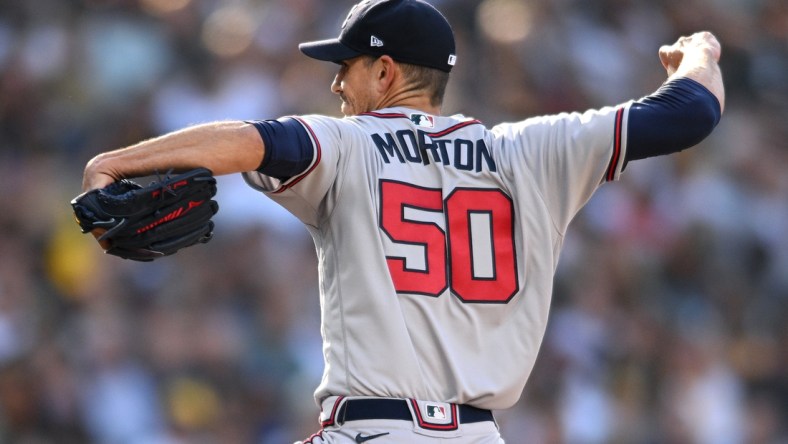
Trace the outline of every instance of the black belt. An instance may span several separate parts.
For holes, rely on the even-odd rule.
[[[406,400],[402,399],[395,399],[378,398],[374,399],[350,399],[344,402],[337,415],[337,419],[341,422],[359,420],[380,419],[403,420],[413,421],[413,417]],[[481,409],[467,405],[461,404],[457,406],[459,419],[459,423],[464,424],[481,422],[486,421],[494,421],[493,413],[489,410]]]

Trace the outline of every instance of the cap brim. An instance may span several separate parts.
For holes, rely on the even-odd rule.
[[[299,49],[306,55],[312,58],[324,61],[338,62],[359,56],[361,53],[343,44],[337,38],[303,43],[299,44]]]

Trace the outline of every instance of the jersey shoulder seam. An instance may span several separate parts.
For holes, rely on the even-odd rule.
[[[341,151],[340,162],[337,167],[337,175],[333,186],[336,190],[336,201],[339,202],[344,192],[345,182],[347,179],[347,164],[350,160],[351,156],[347,153],[354,149],[353,145],[349,143],[345,145],[345,149]],[[329,221],[336,209],[337,205],[334,205],[330,212],[326,213],[320,220],[322,222]],[[347,130],[339,126],[337,129],[339,137],[338,138],[341,142],[346,136],[345,132]],[[354,129],[353,131],[361,130],[358,127],[358,123],[347,119],[348,126]]]

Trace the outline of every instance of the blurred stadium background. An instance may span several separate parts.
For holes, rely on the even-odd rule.
[[[149,265],[103,256],[91,238],[79,234],[67,202],[80,191],[82,167],[92,155],[187,125],[211,120],[269,118],[298,113],[339,114],[338,100],[328,90],[335,68],[303,57],[295,48],[300,41],[334,36],[352,0],[2,0],[0,8],[0,190],[0,353],[0,442],[77,444],[288,443],[318,430],[317,409],[311,397],[322,371],[314,249],[305,228],[236,177],[221,178],[217,234],[211,243]],[[696,148],[674,156],[630,163],[621,183],[604,186],[573,223],[559,269],[551,321],[537,366],[518,406],[497,415],[508,443],[787,443],[788,437],[788,3],[783,0],[435,0],[455,26],[460,54],[443,112],[471,115],[489,123],[614,104],[653,92],[665,78],[656,54],[660,45],[697,30],[712,30],[722,41],[728,106],[716,133]]]

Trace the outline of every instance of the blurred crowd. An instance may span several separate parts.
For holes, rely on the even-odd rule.
[[[291,443],[319,429],[312,393],[322,373],[316,262],[312,240],[296,220],[234,176],[220,177],[215,240],[154,263],[135,263],[104,255],[92,239],[78,232],[67,202],[80,191],[82,166],[95,154],[196,123],[225,119],[257,119],[315,112],[339,116],[339,100],[328,91],[335,67],[301,56],[297,42],[335,36],[353,0],[5,0],[0,3],[0,245],[0,443],[71,444]],[[490,125],[537,115],[612,105],[651,93],[665,78],[656,49],[690,32],[709,29],[721,39],[728,103],[718,129],[699,146],[676,155],[629,163],[620,183],[604,185],[573,222],[559,266],[550,324],[534,372],[519,404],[496,415],[508,443],[610,443],[785,444],[788,440],[788,3],[783,0],[434,0],[454,25],[458,41],[458,59],[443,112],[468,114]]]

